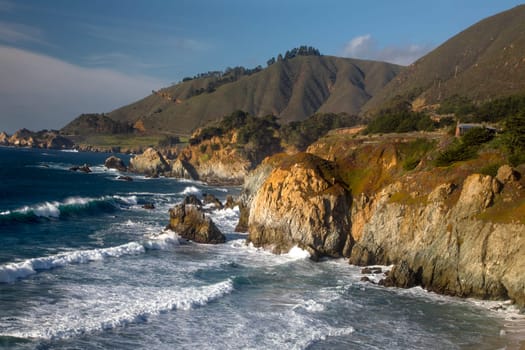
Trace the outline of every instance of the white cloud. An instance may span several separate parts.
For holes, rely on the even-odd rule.
[[[49,46],[50,44],[45,41],[42,31],[38,28],[22,24],[0,21],[0,41],[7,43],[14,43],[27,42],[36,43]]]
[[[352,39],[347,43],[342,51],[343,56],[348,57],[366,59],[370,59],[389,62],[404,65],[409,65],[427,53],[433,48],[429,45],[418,45],[414,44],[384,47],[380,47],[370,34],[366,34]]]
[[[46,128],[59,128],[63,126],[81,113],[100,112],[107,112],[145,96],[155,89],[167,85],[167,83],[150,77],[126,75],[109,69],[98,69],[81,67],[47,56],[28,51],[0,45],[0,115],[0,130],[11,132],[23,127],[35,130]]]

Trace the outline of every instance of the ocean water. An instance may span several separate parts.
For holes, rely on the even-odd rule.
[[[133,175],[133,182],[117,181],[118,172],[105,170],[103,164],[106,154],[0,148],[0,349],[515,349],[519,349],[523,337],[524,319],[508,303],[482,302],[435,295],[418,288],[405,290],[384,288],[360,281],[360,268],[348,265],[344,260],[325,260],[314,264],[300,248],[279,256],[245,244],[246,234],[233,232],[239,212],[235,209],[217,210],[209,214],[227,237],[227,243],[219,245],[202,245],[180,240],[176,232],[166,231],[169,208],[177,203],[187,194],[211,193],[224,201],[228,194],[238,195],[239,187],[211,187],[201,183],[162,178],[150,179]],[[86,174],[68,170],[72,165],[91,164],[94,173]],[[142,208],[146,203],[155,204],[153,211]]]

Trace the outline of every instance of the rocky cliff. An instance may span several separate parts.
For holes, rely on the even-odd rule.
[[[494,203],[510,196],[521,187],[516,183],[503,184],[489,175],[471,174],[460,184],[444,183],[436,187],[428,194],[406,195],[406,190],[401,182],[386,187],[378,193],[368,198],[363,194],[356,199],[357,205],[352,208],[352,219],[358,222],[363,215],[369,218],[363,224],[353,228],[352,236],[355,241],[350,256],[350,263],[358,265],[381,264],[396,264],[386,283],[406,287],[420,285],[427,289],[446,294],[484,298],[510,298],[525,306],[525,257],[525,225],[517,222],[498,223],[483,216]]]
[[[295,244],[307,249],[315,256],[346,256],[355,265],[384,264],[395,264],[384,284],[405,287],[420,285],[427,289],[446,294],[484,298],[511,298],[520,305],[525,305],[525,205],[525,192],[518,172],[507,166],[500,167],[497,176],[483,175],[476,172],[488,164],[499,164],[505,160],[497,152],[489,151],[483,152],[475,159],[444,168],[432,167],[431,160],[435,155],[434,151],[423,152],[421,145],[428,142],[436,145],[436,149],[449,141],[431,134],[376,138],[363,137],[342,139],[338,135],[336,142],[329,137],[311,146],[308,151],[317,155],[308,154],[274,157],[271,171],[266,170],[258,189],[250,188],[253,194],[243,197],[249,212],[249,240],[258,246],[270,247],[277,252],[285,251]],[[406,169],[406,164],[415,164],[414,168]]]
[[[0,145],[8,146],[36,148],[55,149],[69,149],[74,147],[74,143],[66,137],[59,135],[59,131],[52,131],[44,130],[35,132],[25,129],[20,129],[10,136],[4,132],[0,133]]]
[[[289,251],[295,244],[307,250],[315,257],[319,255],[326,255],[336,257],[344,255],[350,242],[350,194],[334,171],[335,164],[307,153],[301,153],[286,161],[281,163],[271,172],[253,198],[251,202],[248,222],[249,234],[248,240],[258,246],[270,247],[273,251],[279,253]]]

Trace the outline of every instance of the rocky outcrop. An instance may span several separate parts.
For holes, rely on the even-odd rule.
[[[109,169],[115,169],[123,172],[127,170],[127,168],[123,160],[115,156],[109,156],[105,161],[104,166]]]
[[[303,152],[291,158],[274,169],[264,181],[262,185],[253,198],[250,205],[248,225],[249,232],[248,241],[255,245],[270,248],[277,253],[288,252],[295,244],[309,251],[313,257],[326,256],[338,257],[347,255],[350,242],[350,207],[351,201],[350,194],[335,174],[333,163]]]
[[[130,159],[130,164],[129,169],[134,172],[148,175],[150,176],[163,174],[171,169],[170,168],[169,165],[161,153],[153,148],[148,148],[141,154],[134,157]]]
[[[45,130],[34,132],[27,129],[20,129],[11,136],[8,136],[5,132],[0,135],[0,145],[6,145],[20,147],[27,147],[51,149],[70,149],[74,147],[73,141],[59,134],[58,131],[52,131]]]
[[[177,178],[185,179],[198,180],[199,176],[193,166],[188,162],[184,160],[180,159],[175,159],[177,160],[172,161],[171,166],[170,176]]]
[[[267,161],[264,162],[246,176],[241,193],[238,200],[240,213],[239,220],[235,230],[237,232],[248,232],[248,224],[250,209],[253,199],[267,178],[275,167]]]
[[[3,146],[9,145],[9,135],[5,132],[1,132],[0,135],[0,145],[5,145]]]
[[[201,140],[198,143],[189,145],[181,151],[177,158],[181,163],[174,163],[172,173],[178,173],[179,177],[187,176],[186,173],[194,179],[198,179],[205,182],[213,184],[230,185],[241,185],[245,177],[254,165],[236,145],[236,133],[230,132],[220,137],[216,135],[210,139]],[[192,137],[192,139],[200,139],[197,132]]]
[[[168,228],[174,231],[182,237],[189,240],[199,243],[216,244],[225,242],[225,236],[220,231],[209,217],[208,218],[199,206],[181,203],[170,210],[170,221]]]
[[[429,195],[421,195],[405,200],[399,200],[406,195],[399,196],[405,191],[403,183],[393,184],[367,200],[357,200],[358,206],[352,210],[352,221],[365,223],[353,228],[352,235],[355,242],[351,252],[350,263],[358,265],[383,264],[396,264],[383,284],[404,287],[420,285],[427,289],[446,294],[484,298],[511,298],[521,305],[525,305],[525,262],[523,255],[525,248],[525,225],[518,223],[498,223],[483,217],[496,200],[500,200],[500,192],[516,192],[516,187],[503,188],[498,180],[490,176],[471,174],[459,185],[448,183],[437,186]]]

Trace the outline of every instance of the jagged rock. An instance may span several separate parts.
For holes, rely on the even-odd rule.
[[[495,180],[491,176],[478,174],[472,174],[465,179],[461,193],[457,204],[458,212],[464,217],[474,215],[487,208],[493,203],[494,195],[493,189]]]
[[[362,275],[363,274],[377,274],[382,273],[382,269],[378,267],[366,267],[361,270]]]
[[[224,204],[224,208],[226,208],[233,209],[236,205],[234,198],[230,195],[229,194],[226,198],[226,203]]]
[[[182,202],[184,204],[194,205],[195,206],[202,207],[203,204],[201,200],[197,198],[198,197],[192,194],[191,195],[185,196],[185,197]]]
[[[10,137],[6,132],[2,132],[1,134],[0,132],[0,145],[9,145],[9,137]]]
[[[497,180],[504,184],[511,182],[513,182],[519,180],[520,176],[519,172],[518,172],[510,166],[508,165],[502,165],[498,170],[496,177]]]
[[[310,154],[305,153],[292,156],[286,163],[276,167],[266,179],[255,195],[251,204],[248,224],[249,232],[248,240],[256,246],[270,247],[276,253],[288,252],[295,244],[307,250],[315,257],[320,256],[340,257],[344,255],[344,249],[350,238],[350,223],[349,218],[351,198],[349,193],[338,180],[333,170],[334,164]]]
[[[211,244],[224,243],[226,239],[210,218],[206,216],[204,212],[198,207],[193,205],[179,204],[170,210],[170,223],[168,227],[184,238],[199,243],[206,243]]]
[[[121,175],[116,178],[119,180],[132,182],[130,181],[133,181],[133,178],[129,176]]]
[[[264,162],[260,165],[247,176],[245,178],[242,191],[238,202],[240,214],[238,223],[235,229],[236,232],[248,232],[248,223],[250,211],[250,207],[254,197],[272,171],[274,166]]]
[[[123,160],[115,156],[109,156],[105,161],[104,166],[109,169],[115,169],[119,171],[124,171],[128,170]]]
[[[130,159],[130,171],[147,175],[161,174],[169,170],[169,165],[160,152],[152,148],[148,148],[141,154],[134,157]]]
[[[429,290],[450,295],[504,299],[510,297],[521,305],[525,305],[525,266],[522,252],[525,251],[524,225],[507,223],[498,224],[478,219],[478,215],[485,212],[492,204],[496,195],[493,191],[493,184],[496,180],[489,176],[473,174],[466,178],[459,187],[461,191],[456,202],[443,202],[451,193],[450,184],[438,185],[429,196],[429,201],[408,205],[391,201],[390,196],[400,189],[386,188],[373,196],[357,210],[352,212],[352,219],[362,211],[366,211],[368,219],[360,228],[361,232],[352,232],[354,243],[349,261],[353,265],[387,264],[396,264],[381,284],[387,286],[407,287],[420,285]]]
[[[181,159],[177,159],[171,163],[171,171],[170,176],[177,178],[189,179],[194,180],[198,180],[199,176],[193,166],[188,162]]]
[[[74,147],[75,146],[74,142],[67,138],[60,135],[51,135],[43,142],[45,147],[40,147],[42,148],[55,149],[70,149]]]
[[[223,205],[214,195],[210,194],[204,194],[203,203],[205,205],[211,204],[212,205],[217,209],[223,209]]]
[[[77,165],[70,168],[69,170],[74,171],[79,171],[87,173],[91,173],[92,171],[87,163],[83,165]]]

